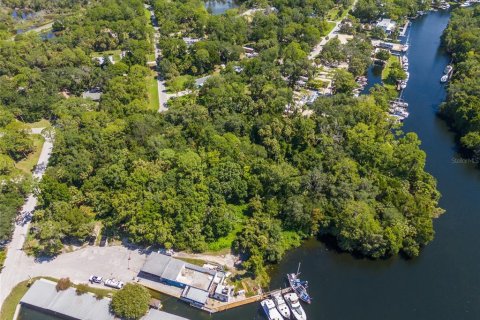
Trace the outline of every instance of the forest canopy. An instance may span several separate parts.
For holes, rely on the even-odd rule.
[[[455,10],[452,15],[450,22],[444,33],[443,40],[447,50],[452,54],[454,65],[453,79],[449,82],[448,91],[447,102],[442,106],[441,113],[458,133],[460,137],[460,142],[463,147],[473,153],[476,158],[480,157],[480,98],[479,94],[480,90],[480,7],[477,6],[473,9],[467,9]]]
[[[425,154],[415,133],[403,134],[387,115],[388,94],[378,86],[370,95],[354,98],[347,92],[317,99],[309,117],[299,112],[285,113],[285,107],[292,103],[295,84],[298,79],[313,72],[308,53],[328,27],[323,15],[334,3],[291,1],[272,1],[278,12],[254,14],[251,20],[237,17],[232,11],[220,16],[210,15],[198,1],[153,1],[161,32],[160,47],[165,51],[159,65],[167,77],[212,75],[200,89],[169,102],[169,111],[159,114],[148,109],[146,56],[152,53],[151,33],[142,0],[102,0],[86,7],[86,11],[65,20],[57,38],[47,41],[31,34],[0,42],[0,102],[10,114],[27,122],[47,118],[53,121],[56,131],[55,145],[46,175],[40,184],[40,206],[34,216],[34,224],[27,245],[36,255],[57,255],[67,240],[86,241],[92,234],[94,224],[101,221],[107,235],[126,239],[137,244],[170,247],[180,250],[205,251],[223,239],[231,239],[227,245],[245,257],[244,267],[259,276],[265,273],[265,263],[276,263],[288,249],[310,236],[331,236],[342,250],[379,258],[403,252],[411,256],[418,255],[421,247],[434,238],[432,221],[440,212],[435,179],[424,171]],[[361,37],[342,49],[342,61],[356,61],[356,68],[346,72],[349,80],[365,71],[368,64],[363,57],[372,48]],[[90,55],[108,50],[121,50],[129,53],[115,64],[95,62]],[[96,87],[103,93],[99,102],[79,98],[82,91]],[[259,55],[245,60],[238,49],[249,44]],[[187,35],[201,39],[188,48],[182,38]],[[332,59],[324,54],[320,59]]]

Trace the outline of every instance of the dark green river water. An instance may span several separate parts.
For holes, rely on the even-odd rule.
[[[439,80],[450,59],[440,47],[440,37],[448,22],[449,14],[445,12],[434,12],[413,22],[409,38],[410,81],[402,97],[409,102],[410,117],[405,121],[404,130],[416,132],[422,141],[422,148],[427,154],[427,170],[438,179],[438,187],[442,195],[440,206],[446,210],[445,214],[435,221],[436,238],[423,250],[418,258],[407,260],[397,257],[388,260],[376,261],[355,258],[348,254],[334,252],[317,240],[310,240],[300,248],[289,253],[273,273],[271,288],[278,288],[283,284],[285,273],[296,270],[298,262],[302,262],[302,277],[309,281],[311,294],[315,300],[311,306],[304,306],[309,319],[342,320],[370,320],[374,319],[393,320],[433,319],[437,320],[468,319],[480,319],[480,250],[476,247],[480,238],[480,173],[467,159],[462,160],[456,152],[454,134],[449,131],[444,122],[436,118],[436,111],[445,97],[445,89]],[[264,319],[257,303],[211,316],[168,298],[164,302],[165,310],[192,319],[212,319],[233,320]],[[26,315],[23,319],[47,320]]]

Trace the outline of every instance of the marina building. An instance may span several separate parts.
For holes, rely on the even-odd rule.
[[[224,285],[226,274],[222,271],[218,271],[211,268],[200,267],[174,258],[170,256],[158,253],[151,253],[147,258],[139,273],[139,277],[150,280],[156,281],[183,289],[179,298],[196,307],[202,308],[206,305],[209,297],[222,301],[228,301],[232,292],[231,288]]]

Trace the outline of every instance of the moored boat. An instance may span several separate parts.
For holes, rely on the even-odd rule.
[[[448,75],[443,75],[440,80],[442,83],[446,83],[448,80]]]
[[[309,304],[311,303],[311,298],[307,292],[308,282],[304,281],[301,281],[298,277],[298,271],[295,275],[295,273],[286,274],[290,285],[295,292],[301,300]]]
[[[447,75],[453,70],[453,68],[451,65],[447,65],[444,70],[444,74],[448,74]]]
[[[307,317],[300,303],[299,298],[296,293],[289,293],[284,295],[286,301],[292,313],[294,319],[299,320],[307,320]]]
[[[290,310],[281,294],[282,293],[277,293],[272,296],[272,297],[277,309],[282,316],[286,319],[290,319],[291,318],[291,314]]]
[[[261,304],[263,309],[266,315],[269,320],[283,320],[282,316],[276,308],[275,303],[270,299],[266,299],[261,302]]]

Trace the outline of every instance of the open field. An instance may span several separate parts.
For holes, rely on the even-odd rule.
[[[152,75],[147,77],[147,84],[149,100],[149,110],[156,111],[158,110],[159,106],[159,97],[157,80],[153,72],[152,71]]]
[[[40,135],[34,134],[32,136],[34,144],[34,152],[33,152],[26,158],[21,161],[17,162],[15,166],[26,173],[30,174],[37,163],[40,156],[43,145],[45,141],[44,137]]]

